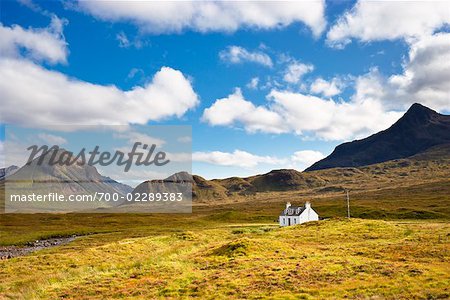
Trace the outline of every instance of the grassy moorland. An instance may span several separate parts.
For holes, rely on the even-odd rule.
[[[198,203],[194,205],[192,214],[155,214],[151,215],[145,214],[0,214],[0,246],[13,245],[21,245],[37,239],[75,235],[86,235],[96,233],[109,233],[114,232],[113,238],[138,237],[159,234],[191,228],[204,228],[243,223],[262,223],[276,225],[277,217],[288,201],[294,204],[301,204],[305,201],[311,201],[321,218],[346,217],[345,195],[341,192],[337,193],[307,194],[303,191],[288,191],[286,192],[268,192],[242,197],[230,198],[225,201],[212,204]],[[390,220],[434,220],[447,222],[450,218],[450,180],[442,180],[433,182],[406,187],[396,187],[366,191],[351,191],[351,215],[356,218]]]
[[[76,240],[68,244],[35,252],[28,255],[0,261],[0,299],[92,299],[121,298],[125,299],[178,298],[240,299],[247,298],[300,299],[348,298],[355,299],[448,299],[450,295],[448,284],[450,277],[450,238],[449,207],[450,183],[444,180],[420,185],[351,193],[352,220],[345,219],[345,196],[341,193],[305,196],[299,191],[260,193],[243,198],[229,199],[225,202],[212,205],[195,204],[192,214],[167,215],[163,214],[0,214],[0,240],[2,245],[22,245],[31,240],[60,236],[80,235]],[[327,220],[280,229],[275,221],[285,202],[301,203],[306,200],[312,200],[313,206]]]
[[[410,299],[448,299],[450,295],[448,284],[450,279],[449,268],[450,225],[446,222],[430,221],[389,221],[336,218],[287,228],[279,228],[272,223],[248,223],[228,222],[229,218],[239,217],[238,213],[228,212],[209,217],[204,215],[167,218],[163,216],[131,216],[127,218],[108,216],[93,216],[91,222],[98,222],[111,231],[80,237],[69,244],[36,252],[26,256],[0,261],[0,295],[6,299],[90,299],[123,298],[148,299],[160,297],[175,298],[187,298],[194,297],[214,299],[246,298],[311,299],[337,298]],[[72,221],[77,229],[76,219],[83,219],[87,222],[88,217],[79,218],[63,216],[64,222]],[[50,225],[56,220],[47,219]]]
[[[0,299],[103,299],[113,298],[134,299],[171,298],[231,299],[255,298],[290,299],[450,299],[450,293],[450,186],[448,160],[439,155],[437,159],[430,157],[395,161],[359,168],[334,169],[303,174],[297,178],[306,188],[284,191],[266,191],[254,193],[240,193],[238,188],[233,195],[208,201],[195,201],[192,214],[0,214],[0,247],[15,245],[21,246],[33,240],[75,235],[80,237],[67,244],[0,261]],[[311,201],[314,209],[326,220],[280,229],[275,220],[287,201],[300,204],[307,200]],[[237,186],[261,189],[264,178],[214,180],[212,187],[196,192],[203,193],[204,199]],[[343,188],[350,188],[352,220],[345,220],[346,206]],[[316,186],[314,180],[322,184]]]

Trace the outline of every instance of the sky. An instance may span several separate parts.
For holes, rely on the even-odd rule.
[[[341,143],[364,137],[389,127],[416,101],[442,113],[450,113],[450,4],[446,2],[306,1],[289,2],[195,1],[172,2],[124,1],[0,1],[0,126],[4,129],[6,124],[36,128],[45,128],[51,125],[192,125],[192,172],[209,179],[252,175],[282,168],[293,168],[300,171],[329,154]],[[0,129],[0,160],[3,159],[5,134]]]

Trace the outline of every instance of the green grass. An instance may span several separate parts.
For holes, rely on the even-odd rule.
[[[345,196],[341,193],[314,194],[308,191],[270,192],[228,199],[210,204],[196,203],[191,214],[0,214],[0,245],[22,245],[33,240],[58,236],[81,235],[76,240],[68,244],[35,252],[21,257],[0,261],[0,299],[149,299],[160,298],[241,299],[245,298],[298,299],[450,299],[449,283],[450,215],[450,180],[438,180],[409,186],[394,186],[382,189],[353,190],[350,194],[352,219],[347,221]],[[287,228],[279,228],[275,220],[287,201],[300,204],[309,199],[319,215],[330,219]]]
[[[446,222],[414,221],[394,221],[333,219],[286,228],[279,228],[270,224],[229,224],[225,222],[210,222],[207,227],[199,216],[197,222],[185,223],[184,230],[176,224],[162,228],[158,224],[147,225],[148,236],[126,238],[121,231],[117,231],[81,237],[69,244],[0,262],[0,294],[3,298],[48,299],[96,299],[115,298],[132,299],[169,298],[236,299],[248,298],[309,299],[339,298],[414,299],[446,299],[450,297],[448,285],[450,279],[449,268],[450,225]],[[136,227],[134,234],[140,234]]]

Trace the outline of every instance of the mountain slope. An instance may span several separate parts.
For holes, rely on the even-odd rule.
[[[191,175],[186,172],[181,172],[174,174],[163,180],[147,180],[138,185],[132,192],[132,194],[139,193],[173,192],[187,192],[186,188],[192,188],[192,198],[198,200],[205,201],[221,199],[222,200],[227,198],[227,189],[223,186],[216,182],[207,180],[200,176],[196,175]],[[187,182],[191,184],[187,186],[182,186],[181,182]]]
[[[12,166],[11,166],[4,168],[0,168],[0,180],[4,179],[4,178],[13,174],[20,168],[12,164]]]
[[[59,164],[50,164],[49,161],[55,150],[50,150],[43,154],[44,158],[42,164],[38,163],[41,157],[36,158],[29,164],[17,169],[17,167],[10,167],[9,171],[5,170],[7,177],[0,178],[0,189],[4,191],[7,186],[6,195],[32,195],[30,194],[45,195],[51,193],[55,193],[66,196],[73,195],[92,195],[97,192],[102,193],[124,195],[132,190],[132,188],[100,174],[95,167],[87,164],[73,164],[68,166]],[[54,202],[10,202],[9,209],[49,209],[57,205],[73,208],[76,210],[80,203],[74,202],[66,202],[62,203]],[[92,202],[92,206],[114,206],[122,203],[121,198],[120,201],[100,202]],[[61,149],[55,154],[56,160],[66,151]],[[4,200],[1,196],[0,207],[4,207]]]
[[[421,152],[433,146],[448,143],[450,143],[450,116],[440,114],[426,107],[416,103],[412,105],[408,111],[397,122],[387,129],[361,140],[344,143],[336,147],[334,151],[327,157],[317,162],[310,167],[305,170],[309,171],[339,167],[355,167],[373,164],[401,158],[405,158]]]
[[[28,182],[30,189],[39,185],[46,188],[52,188],[51,192],[58,192],[64,194],[73,193],[92,192],[92,191],[113,193],[117,192],[122,194],[126,191],[131,191],[132,188],[100,174],[95,167],[87,164],[73,164],[68,166],[59,164],[50,164],[49,161],[53,154],[54,150],[51,150],[43,154],[44,158],[42,164],[37,163],[42,157],[35,158],[31,163],[20,168],[6,179],[12,182],[19,181]],[[60,149],[55,156],[57,160],[66,150]]]

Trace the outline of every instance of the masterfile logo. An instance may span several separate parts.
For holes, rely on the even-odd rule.
[[[49,127],[43,130],[13,126],[6,126],[5,135],[6,164],[19,167],[14,173],[5,178],[5,212],[25,213],[34,212],[168,212],[191,212],[192,188],[191,163],[191,126],[97,126],[75,127],[63,125]]]

